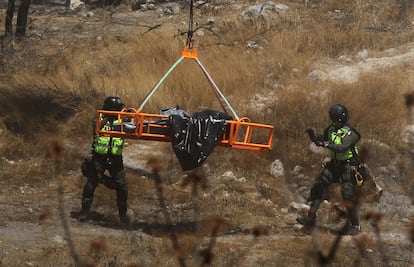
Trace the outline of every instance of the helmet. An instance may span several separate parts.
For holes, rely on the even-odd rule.
[[[102,109],[105,110],[116,111],[120,111],[123,109],[124,105],[119,97],[111,96],[109,97],[107,97],[104,101]]]
[[[335,123],[338,123],[342,125],[346,123],[348,119],[348,111],[346,107],[342,105],[338,104],[336,104],[332,106],[329,111],[329,116],[331,120]]]

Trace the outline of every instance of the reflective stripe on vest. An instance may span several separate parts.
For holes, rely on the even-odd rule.
[[[94,151],[99,154],[104,155],[109,154],[109,152],[113,155],[121,155],[124,143],[124,139],[116,137],[112,137],[96,136],[94,140]],[[108,130],[112,129],[111,128],[108,121],[108,123],[102,128],[103,131]],[[114,121],[114,123],[115,123],[119,121]]]
[[[329,134],[329,138],[331,143],[336,144],[342,144],[342,139],[347,136],[350,130],[350,129],[343,127],[345,128],[341,128],[336,131],[332,130]],[[352,158],[354,155],[352,149],[352,148],[349,149],[343,152],[332,152],[332,158],[336,159],[337,160],[346,160]],[[356,147],[354,147],[354,150],[357,155],[358,151]]]

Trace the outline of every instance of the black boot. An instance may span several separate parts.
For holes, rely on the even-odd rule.
[[[120,221],[124,226],[128,226],[129,224],[129,219],[127,215],[127,207],[125,202],[118,201],[118,212]]]
[[[85,221],[89,220],[89,216],[90,214],[89,209],[82,209],[78,217],[78,220],[81,222],[85,222]]]
[[[361,233],[361,227],[358,223],[358,225],[349,225],[347,230],[346,235],[357,235]]]
[[[88,220],[89,220],[90,216],[90,209],[92,205],[92,201],[88,199],[87,200],[83,199],[82,202],[82,208],[79,214],[78,219],[79,221],[84,222]]]
[[[129,219],[127,216],[127,200],[128,192],[125,187],[122,188],[117,190],[117,203],[119,216],[121,224],[122,224],[127,227],[128,225],[129,227]]]
[[[126,213],[127,212],[121,212],[120,210],[119,215],[119,217],[121,225],[125,227],[126,228],[128,228],[130,226],[130,222],[129,218]]]
[[[121,223],[127,225],[129,224],[129,219],[127,215],[125,214],[121,214],[119,215],[120,221]]]
[[[316,214],[314,213],[308,213],[308,215],[306,216],[298,216],[296,220],[299,224],[301,224],[305,226],[314,226],[315,224],[316,218]]]

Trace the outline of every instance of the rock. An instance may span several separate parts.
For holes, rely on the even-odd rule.
[[[66,244],[65,243],[65,241],[63,237],[59,235],[55,235],[52,239],[54,242],[60,245]]]
[[[69,3],[70,10],[78,10],[85,7],[85,6],[84,2],[83,2],[79,0],[70,0],[70,5]]]
[[[308,205],[304,203],[292,202],[289,204],[289,208],[293,209],[297,211],[308,211],[309,209],[309,205]]]
[[[284,169],[283,165],[281,161],[277,159],[278,160],[273,161],[270,168],[270,174],[274,176],[275,177],[279,177],[284,176]]]
[[[412,150],[414,149],[414,125],[409,125],[407,126],[406,126],[402,133],[403,137],[403,142],[407,144],[411,151]]]
[[[356,56],[362,61],[365,61],[368,57],[368,53],[367,49],[366,49],[359,51]]]
[[[378,185],[377,179],[367,166],[366,168],[367,172],[367,173],[363,183],[362,186],[357,188],[357,189],[362,201],[368,203],[378,202],[382,196],[383,192],[383,190],[379,184]]]
[[[304,168],[298,165],[296,165],[293,170],[292,173],[292,175],[296,175],[295,176],[300,174],[300,173],[303,169]]]
[[[288,6],[281,4],[277,4],[271,1],[266,2],[262,3],[256,5],[250,6],[243,11],[240,15],[241,20],[245,23],[254,25],[258,21],[266,20],[270,21],[274,21],[288,14],[290,9]]]

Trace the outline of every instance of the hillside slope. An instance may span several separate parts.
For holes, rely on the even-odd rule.
[[[82,160],[90,154],[90,117],[106,92],[86,92],[74,87],[64,91],[47,79],[41,80],[37,72],[55,73],[66,62],[61,55],[73,50],[72,57],[76,59],[79,51],[72,47],[94,47],[97,41],[116,38],[119,46],[131,35],[139,35],[155,29],[173,34],[188,19],[185,13],[162,17],[155,11],[131,12],[128,5],[112,9],[95,9],[70,12],[63,6],[33,6],[27,40],[2,39],[2,78],[0,82],[0,150],[3,154],[0,158],[0,266],[76,266],[76,261],[86,266],[180,266],[180,258],[188,266],[317,266],[329,256],[329,250],[334,248],[335,239],[340,242],[330,266],[414,266],[414,246],[412,238],[414,207],[406,189],[395,176],[400,175],[399,165],[394,162],[373,169],[384,192],[379,202],[364,203],[361,208],[363,236],[338,236],[326,227],[338,229],[343,221],[335,221],[336,214],[332,212],[335,197],[321,208],[321,221],[328,224],[307,232],[294,221],[299,211],[293,207],[301,203],[319,166],[318,162],[302,173],[286,170],[284,176],[274,177],[269,173],[274,154],[233,150],[217,147],[205,165],[199,181],[185,185],[187,175],[181,171],[169,143],[129,140],[125,150],[125,161],[129,191],[129,217],[132,224],[125,228],[118,222],[115,192],[100,186],[97,190],[93,208],[93,219],[83,224],[77,220],[82,189],[85,180],[79,169]],[[316,78],[333,80],[340,83],[352,82],[367,71],[383,71],[384,66],[410,64],[412,53],[411,44],[407,44],[407,49],[364,59],[364,61],[349,61],[345,64],[338,59],[324,69],[322,64],[315,66]],[[154,157],[160,166],[161,185],[156,183],[152,176]],[[109,56],[102,50],[95,51],[96,62],[103,62]],[[230,14],[241,7],[219,5]],[[29,77],[13,76],[19,69]],[[174,236],[178,239],[179,249],[174,249]],[[53,153],[46,156],[51,144]],[[280,149],[280,144],[276,143],[274,150]],[[208,20],[205,14],[199,21]],[[401,153],[395,161],[406,155]],[[28,83],[33,73],[33,83]],[[294,166],[300,163],[288,162]]]

